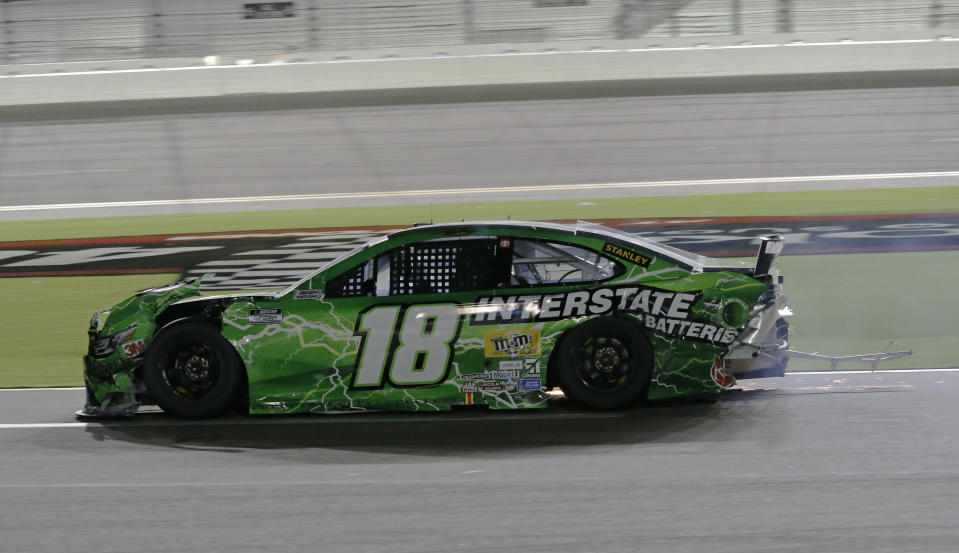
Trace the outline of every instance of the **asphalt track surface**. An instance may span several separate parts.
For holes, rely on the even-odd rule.
[[[193,113],[135,114],[75,119],[60,115],[9,121],[0,127],[0,207],[59,204],[371,192],[373,197],[190,205],[183,204],[60,210],[1,211],[0,219],[20,219],[255,209],[283,209],[325,206],[631,195],[956,184],[957,175],[793,182],[783,177],[959,171],[959,87],[930,87],[573,99]],[[382,196],[403,191],[496,187],[529,186],[534,189],[515,193],[480,191],[468,195]],[[607,183],[772,178],[768,181],[670,186],[657,184],[626,190],[603,186]],[[543,189],[560,183],[597,185],[578,191]]]
[[[202,423],[174,421],[161,414],[141,415],[136,421],[77,423],[71,414],[83,401],[82,390],[0,391],[0,550],[7,552],[64,551],[76,552],[261,551],[527,551],[896,552],[953,552],[959,544],[959,479],[958,372],[804,374],[749,382],[749,388],[731,391],[716,403],[678,402],[638,407],[622,413],[590,413],[560,402],[544,412],[458,412],[436,415],[381,414],[279,418],[238,417]]]
[[[179,422],[158,413],[113,423],[77,423],[71,415],[83,402],[82,390],[0,391],[0,551],[122,552],[311,550],[336,551],[749,551],[953,552],[959,548],[959,431],[955,426],[959,375],[955,372],[797,375],[753,382],[713,403],[671,402],[610,414],[582,411],[561,402],[544,412],[265,418],[237,417],[206,423]],[[3,206],[27,204],[522,185],[946,171],[959,171],[959,88],[944,87],[512,102],[124,116],[104,119],[35,119],[0,125],[0,192]],[[630,194],[690,193],[875,186],[876,180],[781,182],[643,188]],[[174,206],[127,209],[88,209],[69,216],[210,210],[218,207]],[[953,184],[954,176],[883,181],[888,186]],[[3,212],[1,218],[63,217],[64,211]],[[536,192],[483,200],[557,197]],[[255,202],[245,208],[311,207]]]

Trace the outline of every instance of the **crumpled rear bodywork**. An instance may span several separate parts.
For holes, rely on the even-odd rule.
[[[170,305],[184,299],[200,295],[199,286],[201,278],[145,290],[108,309],[96,313],[90,320],[88,353],[84,358],[84,377],[87,396],[85,407],[78,414],[88,416],[131,416],[141,403],[149,403],[142,381],[137,374],[142,366],[143,355],[155,335],[157,316]]]

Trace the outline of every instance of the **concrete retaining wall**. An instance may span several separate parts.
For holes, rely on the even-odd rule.
[[[724,91],[739,84],[769,88],[781,83],[802,87],[804,80],[841,85],[846,74],[856,74],[856,82],[876,86],[907,86],[919,84],[959,84],[959,39],[946,36],[858,35],[855,40],[832,36],[773,35],[744,41],[739,36],[698,44],[685,40],[611,41],[607,43],[542,43],[534,45],[496,45],[433,49],[324,53],[293,58],[141,60],[87,63],[0,66],[0,106],[12,107],[99,102],[170,101],[189,98],[214,100],[243,95],[308,95],[332,98],[345,94],[349,97],[380,97],[380,102],[420,95],[442,100],[485,99],[478,91],[508,88],[548,91],[551,85],[574,83],[579,94],[604,95],[607,84],[616,82],[616,89],[640,93]],[[710,80],[719,87],[711,90]]]

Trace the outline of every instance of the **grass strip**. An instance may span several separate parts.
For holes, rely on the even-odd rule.
[[[401,225],[430,221],[441,222],[514,218],[519,220],[690,217],[748,216],[803,216],[905,213],[959,212],[959,187],[920,187],[847,190],[768,192],[745,194],[719,194],[526,201],[326,208],[322,209],[179,214],[120,217],[11,221],[0,222],[0,240],[7,241],[229,231],[379,225]]]
[[[795,314],[790,321],[792,335],[790,347],[796,350],[834,355],[880,352],[890,340],[896,340],[892,350],[914,350],[914,356],[881,364],[881,368],[943,368],[959,366],[956,355],[955,336],[959,321],[951,298],[955,277],[959,272],[959,251],[806,256],[788,257],[788,253],[779,260],[785,279],[785,290]],[[796,359],[790,361],[790,370],[829,370],[827,363]],[[841,364],[846,369],[869,368],[862,364]]]
[[[0,351],[4,355],[0,364],[0,387],[82,386],[83,365],[81,359],[87,348],[87,330],[91,316],[95,311],[109,307],[137,291],[176,280],[177,274],[153,274],[130,276],[24,278],[0,278],[0,297],[4,298],[4,306],[7,316],[0,318]]]

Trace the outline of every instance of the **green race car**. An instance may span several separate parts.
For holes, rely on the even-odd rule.
[[[498,409],[545,408],[552,388],[559,388],[571,400],[592,408],[617,409],[640,400],[718,394],[741,378],[783,375],[787,358],[786,301],[775,262],[784,242],[777,236],[762,239],[756,265],[707,258],[617,230],[584,223],[576,225],[507,221],[423,225],[382,236],[336,259],[285,290],[273,293],[202,296],[199,279],[143,291],[92,317],[88,353],[84,358],[87,402],[80,416],[127,416],[152,403],[178,418],[217,417],[237,406],[255,415],[376,410],[441,411],[468,404]]]

